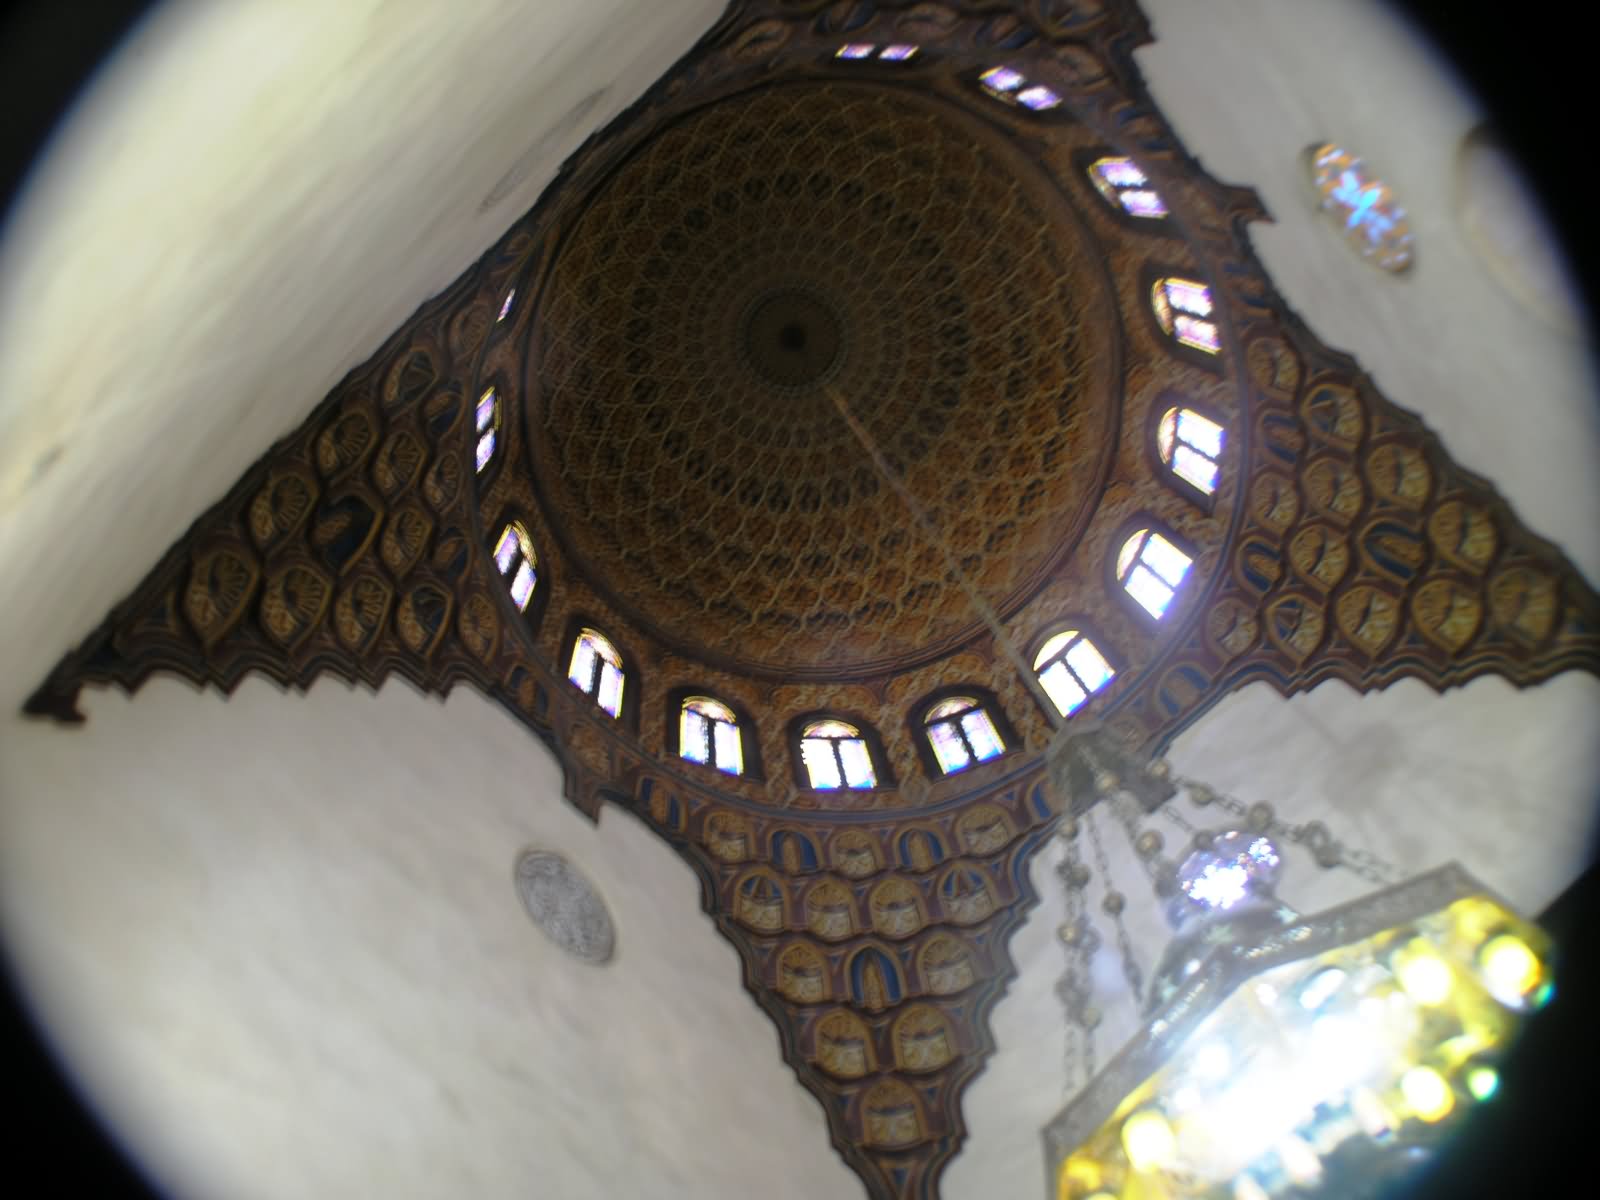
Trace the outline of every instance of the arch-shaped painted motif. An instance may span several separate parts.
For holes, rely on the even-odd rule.
[[[900,866],[908,870],[925,871],[935,866],[948,856],[942,835],[936,829],[926,826],[915,826],[900,833],[896,840],[896,856]]]
[[[810,872],[820,869],[820,861],[816,845],[810,836],[797,830],[784,828],[776,830],[770,836],[771,861],[790,874]]]
[[[875,1012],[900,1002],[905,994],[899,965],[894,956],[878,946],[868,945],[855,951],[847,962],[846,977],[852,1002],[858,1007]]]
[[[830,861],[834,869],[844,876],[854,879],[864,878],[877,873],[883,866],[882,850],[874,837],[865,831],[854,829],[845,829],[833,834],[830,845]]]
[[[821,1069],[836,1077],[854,1079],[871,1073],[877,1068],[870,1032],[866,1025],[855,1013],[841,1008],[829,1011],[819,1018],[814,1028],[815,1060]]]
[[[945,915],[957,924],[972,924],[985,919],[993,913],[997,905],[993,885],[982,868],[969,864],[956,864],[942,876],[939,886],[939,896]]]
[[[928,938],[917,952],[917,969],[925,990],[932,995],[951,995],[964,990],[976,982],[978,972],[974,951],[963,939],[952,933],[940,931]]]
[[[854,896],[849,887],[836,879],[823,879],[807,892],[804,903],[806,926],[817,936],[826,940],[835,941],[851,936],[857,929]]]
[[[909,936],[917,932],[927,924],[927,918],[920,890],[908,880],[892,876],[875,886],[869,895],[869,911],[873,929],[881,935],[897,938]]]
[[[821,952],[810,943],[797,941],[785,946],[778,956],[776,970],[776,987],[781,994],[794,1003],[803,1004],[824,1002],[830,998],[832,988],[826,962]]]
[[[706,847],[715,858],[726,863],[734,863],[744,861],[752,857],[756,845],[752,824],[747,816],[724,809],[716,809],[706,816],[703,828],[703,835]]]
[[[925,1072],[939,1069],[950,1063],[957,1053],[957,1038],[948,1020],[938,1009],[926,1004],[913,1004],[896,1018],[892,1026],[891,1037],[896,1068],[907,1072]]]
[[[733,895],[733,916],[743,924],[759,933],[775,933],[786,926],[784,894],[781,883],[772,872],[764,868],[755,868],[745,873],[735,885]]]
[[[981,803],[968,809],[956,820],[956,832],[964,853],[977,856],[985,856],[997,852],[1010,842],[1015,835],[1015,825],[1011,817],[1003,808],[993,803]]]
[[[890,1149],[912,1145],[926,1139],[927,1135],[921,1104],[913,1089],[896,1079],[882,1079],[867,1089],[862,1098],[862,1123],[866,1144]]]

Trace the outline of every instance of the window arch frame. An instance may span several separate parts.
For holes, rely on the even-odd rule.
[[[1073,156],[1073,163],[1096,203],[1124,227],[1137,230],[1141,233],[1167,238],[1175,238],[1180,236],[1175,224],[1172,211],[1165,197],[1152,181],[1148,190],[1155,192],[1167,210],[1165,216],[1155,217],[1137,216],[1127,211],[1120,202],[1105,196],[1094,181],[1093,168],[1100,160],[1108,158],[1128,158],[1149,178],[1142,164],[1132,155],[1107,145],[1100,146],[1080,151]]]
[[[880,735],[872,723],[861,714],[843,710],[828,709],[805,712],[791,719],[786,730],[794,777],[800,789],[821,795],[855,792],[875,792],[893,789],[897,785]],[[864,744],[875,776],[876,783],[871,788],[856,788],[843,785],[836,788],[819,788],[812,784],[802,751],[802,744],[805,728],[822,721],[837,721],[853,727]]]
[[[567,622],[555,665],[563,682],[573,689],[598,711],[627,731],[637,734],[639,727],[639,713],[641,705],[641,689],[636,657],[627,646],[610,632],[603,623],[583,613],[574,613]],[[595,693],[580,688],[570,678],[571,661],[579,636],[586,630],[593,631],[610,644],[621,660],[622,690],[618,714],[613,718],[601,707]]]
[[[507,509],[486,527],[495,531],[487,542],[485,553],[491,568],[496,571],[497,593],[502,603],[508,606],[513,617],[527,629],[536,632],[540,626],[550,592],[550,579],[546,561],[538,552],[538,544],[531,534],[531,523],[520,509]],[[528,604],[519,610],[510,590],[510,581],[506,574],[499,571],[495,551],[505,530],[512,526],[520,526],[535,554],[533,564],[536,580]]]
[[[1148,414],[1146,443],[1153,469],[1166,485],[1208,514],[1215,511],[1216,495],[1222,485],[1224,464],[1229,459],[1235,431],[1220,411],[1179,391],[1168,389],[1159,393]],[[1179,474],[1162,455],[1160,443],[1160,429],[1166,414],[1175,409],[1186,409],[1219,426],[1223,432],[1222,452],[1216,460],[1218,468],[1217,487],[1209,494]]]
[[[718,776],[763,781],[765,777],[753,716],[741,705],[727,699],[716,689],[702,686],[682,685],[669,690],[667,697],[664,742],[666,752],[676,760],[717,772]],[[681,755],[681,712],[685,702],[698,697],[703,697],[723,706],[733,713],[739,737],[744,771],[733,776],[710,763],[698,763]]]
[[[1051,721],[1070,721],[1082,714],[1097,698],[1109,690],[1123,677],[1127,664],[1120,652],[1102,637],[1091,621],[1073,615],[1048,623],[1025,646],[1026,660],[1043,697],[1035,693],[1034,698]],[[1062,713],[1040,678],[1042,672],[1032,666],[1047,643],[1055,637],[1070,632],[1088,642],[1113,671],[1111,677],[1095,690],[1086,690],[1085,698],[1069,713]],[[1068,671],[1078,680],[1077,673],[1069,664]],[[1062,654],[1074,644],[1069,641]]]
[[[1108,586],[1123,604],[1152,630],[1162,630],[1175,626],[1174,615],[1182,602],[1183,589],[1191,584],[1198,564],[1199,548],[1193,541],[1174,532],[1168,524],[1152,513],[1145,512],[1124,522],[1110,542],[1111,553],[1107,555],[1105,569]],[[1117,565],[1129,539],[1143,529],[1159,535],[1191,561],[1162,615],[1154,616],[1124,585]],[[1156,573],[1165,584],[1165,579]]]
[[[1190,364],[1202,367],[1212,374],[1227,376],[1225,362],[1234,357],[1227,329],[1221,317],[1222,307],[1217,296],[1217,288],[1210,280],[1198,277],[1200,272],[1172,265],[1151,263],[1146,265],[1140,277],[1142,304],[1149,326],[1167,352]],[[1206,319],[1217,328],[1219,349],[1214,353],[1187,344],[1179,340],[1175,332],[1169,332],[1163,327],[1154,302],[1155,287],[1167,279],[1203,285],[1212,297],[1213,313]]]
[[[907,712],[907,726],[924,772],[931,781],[938,782],[963,776],[979,768],[1002,760],[1014,754],[1021,747],[1021,740],[994,691],[980,684],[949,684],[921,697]],[[939,705],[956,698],[970,698],[985,712],[1002,744],[1001,753],[988,759],[976,760],[946,773],[930,740],[928,715]]]

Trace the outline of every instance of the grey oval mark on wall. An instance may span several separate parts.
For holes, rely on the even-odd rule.
[[[487,193],[479,207],[479,212],[486,212],[508,197],[539,165],[598,105],[608,91],[604,87],[585,96],[538,137]]]
[[[578,959],[596,965],[608,962],[613,953],[615,940],[614,928],[606,905],[591,883],[563,856],[549,851],[528,850],[517,859],[514,876],[517,891],[530,918],[552,942]]]

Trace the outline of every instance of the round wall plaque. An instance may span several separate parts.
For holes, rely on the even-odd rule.
[[[525,908],[534,922],[555,944],[583,961],[599,965],[610,959],[614,945],[614,931],[610,916],[603,900],[587,879],[561,855],[546,851],[532,850],[523,854],[516,864],[515,883]]]

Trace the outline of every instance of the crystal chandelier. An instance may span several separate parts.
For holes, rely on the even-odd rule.
[[[1398,884],[1374,857],[1337,843],[1321,823],[1285,826],[1265,803],[1247,806],[1126,751],[1098,727],[1063,729],[1051,751],[1052,780],[1067,803],[1060,830],[1067,917],[1058,931],[1069,958],[1058,992],[1068,1020],[1068,1052],[1091,1078],[1043,1130],[1050,1200],[1250,1200],[1370,1196],[1420,1163],[1498,1085],[1497,1067],[1524,1017],[1550,996],[1550,940],[1454,863]],[[1086,915],[1084,893],[1092,873],[1080,857],[1084,829],[1107,889],[1101,907],[1114,924],[1129,989],[1144,1002],[1137,1033],[1095,1074],[1092,1041],[1102,1015],[1091,1003],[1088,964],[1101,939]],[[1172,935],[1146,992],[1122,918],[1126,897],[1111,885],[1093,810],[1100,801],[1117,817],[1145,869]],[[1307,918],[1283,904],[1275,894],[1288,842],[1306,846],[1319,866],[1351,868],[1378,888],[1355,901]],[[1140,822],[1158,811],[1179,825],[1189,840],[1181,862],[1162,855],[1163,836]],[[1179,795],[1227,817],[1221,832],[1197,830],[1174,804]]]

